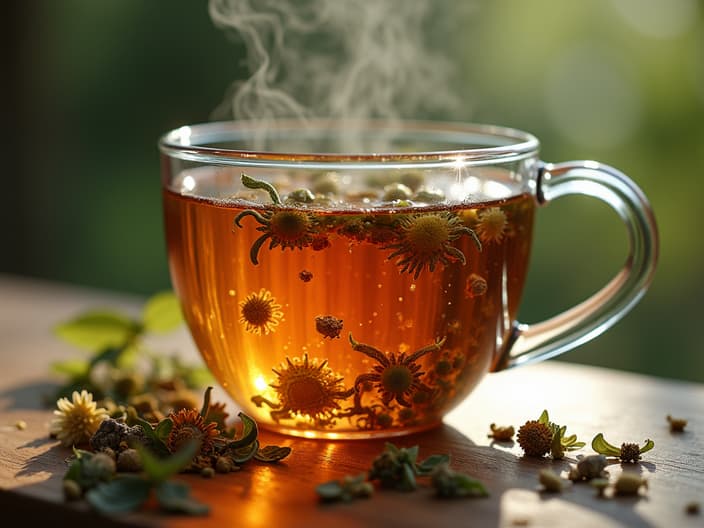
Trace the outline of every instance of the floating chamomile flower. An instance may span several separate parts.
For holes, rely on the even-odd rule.
[[[507,232],[508,226],[507,217],[504,211],[497,207],[492,207],[478,212],[478,222],[476,226],[476,231],[483,243],[500,243],[503,239]]]
[[[262,189],[268,192],[274,205],[262,212],[252,209],[244,210],[236,216],[234,222],[237,227],[242,228],[241,221],[245,216],[251,216],[261,225],[255,229],[263,233],[250,247],[250,259],[254,265],[258,265],[258,253],[264,243],[270,239],[269,250],[279,246],[283,250],[296,248],[301,249],[311,245],[318,239],[317,216],[309,212],[295,208],[284,207],[277,191],[270,183],[251,178],[242,174],[242,184],[251,189]]]
[[[447,212],[428,214],[415,214],[404,217],[399,226],[400,232],[396,241],[382,247],[385,249],[394,249],[387,259],[391,260],[397,258],[396,264],[401,268],[401,272],[407,272],[413,274],[415,279],[427,267],[432,273],[439,262],[446,265],[457,260],[466,265],[465,253],[451,244],[463,235],[470,235],[477,246],[481,251],[481,244],[474,231],[464,225],[457,215]]]
[[[271,369],[277,376],[276,382],[270,385],[276,393],[278,402],[272,402],[260,396],[253,397],[252,401],[258,406],[265,402],[272,409],[271,416],[275,421],[300,415],[315,420],[318,425],[328,423],[333,416],[334,411],[340,408],[338,401],[346,399],[354,393],[354,389],[345,390],[342,383],[343,378],[335,373],[327,364],[327,359],[318,364],[317,358],[309,362],[308,355],[304,354],[303,358],[286,359],[286,363],[282,363],[278,369]]]
[[[420,392],[432,393],[432,389],[424,384],[420,379],[425,372],[420,372],[421,366],[416,362],[422,357],[431,352],[441,350],[445,342],[445,338],[439,339],[434,343],[420,349],[409,355],[402,353],[397,356],[393,353],[385,354],[372,346],[357,342],[349,333],[349,340],[353,350],[360,352],[377,361],[378,365],[375,365],[370,373],[363,374],[357,377],[354,384],[355,387],[362,387],[366,384],[373,384],[381,396],[382,404],[387,406],[395,399],[401,406],[410,407],[414,396]]]
[[[200,442],[200,446],[199,453],[208,453],[212,450],[213,444],[213,440],[219,433],[216,422],[206,422],[198,411],[194,409],[182,409],[176,413],[171,413],[169,416],[173,424],[166,441],[167,448],[173,453],[177,451],[185,445],[189,440],[196,440]]]
[[[92,394],[85,390],[73,392],[71,401],[66,398],[60,398],[57,402],[57,410],[53,410],[55,416],[50,425],[50,433],[60,440],[62,444],[67,447],[84,443],[90,440],[91,436],[96,432],[102,421],[108,417],[107,410],[97,406]]]
[[[282,320],[284,315],[281,310],[281,305],[277,304],[270,291],[263,288],[257,293],[252,293],[247,296],[245,300],[239,303],[241,316],[239,322],[245,325],[246,330],[258,335],[267,334],[274,331],[280,320]]]

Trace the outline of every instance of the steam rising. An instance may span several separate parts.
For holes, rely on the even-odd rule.
[[[245,44],[247,51],[247,66],[251,76],[247,79],[234,82],[229,88],[225,99],[212,115],[216,119],[246,119],[258,121],[263,132],[271,119],[291,118],[300,120],[303,125],[312,118],[355,119],[364,118],[380,118],[390,120],[401,118],[445,117],[456,108],[458,102],[449,89],[451,69],[448,60],[427,48],[427,30],[433,0],[209,0],[209,12],[214,24]]]

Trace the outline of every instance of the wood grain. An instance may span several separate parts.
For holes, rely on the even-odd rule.
[[[261,431],[262,442],[291,446],[295,452],[282,463],[272,466],[251,462],[239,472],[208,479],[189,475],[179,477],[192,484],[194,494],[213,509],[208,517],[196,519],[161,515],[151,511],[99,520],[84,504],[64,504],[60,489],[68,451],[47,437],[51,412],[41,407],[41,395],[49,389],[48,361],[76,354],[51,336],[51,326],[87,308],[116,306],[137,312],[141,300],[0,275],[0,359],[0,506],[29,520],[52,520],[58,515],[75,526],[100,524],[110,526],[336,526],[524,526],[704,526],[704,517],[686,515],[684,506],[695,499],[704,505],[704,386],[552,361],[488,376],[477,390],[446,418],[444,426],[429,432],[391,440],[401,446],[419,445],[422,458],[434,453],[451,453],[453,468],[470,474],[484,482],[492,495],[487,499],[439,500],[425,484],[414,493],[377,490],[372,498],[347,504],[319,504],[314,491],[317,483],[365,471],[384,445],[384,440],[338,442],[292,438]],[[595,434],[602,431],[610,442],[654,440],[656,446],[639,465],[609,465],[612,479],[622,471],[639,471],[649,480],[649,490],[640,498],[599,499],[588,485],[578,484],[555,496],[538,491],[537,472],[546,466],[563,472],[576,457],[561,462],[523,458],[517,444],[494,444],[487,437],[489,423],[520,425],[528,419],[534,419],[547,407],[552,418],[589,443]],[[684,434],[670,433],[665,417],[668,413],[691,420]],[[188,355],[197,356],[185,331],[172,337],[171,345]],[[15,428],[17,420],[28,422],[25,431]],[[588,447],[573,455],[592,453]]]

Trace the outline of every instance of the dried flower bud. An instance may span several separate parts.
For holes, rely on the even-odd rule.
[[[688,422],[688,420],[680,418],[674,418],[669,414],[666,418],[669,423],[671,432],[683,432]]]
[[[500,442],[511,441],[515,433],[515,428],[512,426],[497,426],[493,422],[490,426],[491,432],[488,437]]]
[[[595,478],[590,481],[590,485],[596,489],[598,497],[605,497],[605,492],[609,485],[609,482],[607,478]]]
[[[107,481],[112,478],[116,471],[116,464],[115,460],[105,453],[100,452],[95,454],[86,460],[82,468],[82,477],[90,481]]]
[[[137,450],[129,448],[119,453],[117,460],[117,470],[125,472],[137,472],[142,470],[142,463],[141,458]]]
[[[301,281],[305,282],[309,282],[311,281],[313,277],[313,273],[307,270],[303,270],[299,272],[299,277]]]
[[[636,462],[641,459],[639,446],[635,443],[622,443],[619,457],[622,462]]]
[[[18,430],[25,430],[27,427],[27,423],[23,420],[17,420],[19,421],[15,422],[15,428]]]
[[[215,470],[219,473],[227,473],[231,472],[233,467],[233,463],[231,459],[227,457],[218,457],[215,464]]]
[[[64,496],[67,501],[71,501],[78,500],[82,497],[82,490],[80,485],[74,480],[70,479],[63,480],[62,487]]]
[[[549,469],[544,469],[539,472],[539,480],[540,484],[544,487],[544,491],[552,493],[561,493],[565,486],[565,482],[558,474],[553,471]]]
[[[215,474],[215,470],[211,467],[205,467],[201,469],[200,474],[203,478],[212,478]]]
[[[304,188],[300,188],[295,190],[288,194],[287,198],[285,199],[285,203],[289,204],[304,203],[312,203],[315,199],[315,194],[308,189]]]
[[[323,336],[331,339],[340,337],[340,333],[343,328],[343,320],[330,315],[326,315],[324,316],[317,316],[315,319],[316,330]]]
[[[549,426],[537,420],[530,420],[519,428],[517,439],[519,444],[527,456],[541,457],[550,451],[553,435],[553,433]]]
[[[616,495],[638,495],[640,488],[643,487],[647,488],[647,481],[636,474],[631,472],[624,472],[619,477],[614,484],[614,491]]]

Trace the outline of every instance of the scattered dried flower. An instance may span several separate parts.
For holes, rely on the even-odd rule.
[[[82,496],[82,489],[80,485],[74,480],[70,479],[65,479],[62,484],[63,494],[67,501],[72,501],[79,500]]]
[[[93,395],[85,390],[72,392],[72,402],[65,398],[58,399],[57,404],[58,409],[53,411],[55,416],[50,425],[50,433],[58,438],[65,447],[87,443],[99,427],[101,422],[107,418],[107,412],[103,407],[99,408],[93,400]]]
[[[211,467],[203,467],[200,472],[200,475],[204,478],[210,478],[214,477],[215,473],[215,470]]]
[[[689,515],[699,515],[700,511],[700,503],[695,501],[693,501],[686,504],[685,508],[685,512]]]
[[[604,498],[606,490],[609,486],[609,482],[607,478],[603,478],[595,478],[590,481],[590,485],[595,488],[597,493],[597,497]]]
[[[214,422],[206,422],[198,411],[194,409],[182,409],[176,413],[172,413],[169,417],[173,423],[165,443],[170,452],[174,453],[180,449],[187,442],[194,439],[200,443],[200,448],[199,453],[208,453],[212,450],[213,444],[213,439],[218,435],[217,424]]]
[[[27,423],[23,420],[18,420],[15,424],[15,428],[18,430],[25,430],[27,427]]]
[[[592,441],[592,447],[596,452],[609,457],[618,457],[623,462],[636,462],[641,459],[641,454],[650,450],[654,447],[654,442],[649,439],[645,440],[644,446],[640,447],[634,443],[623,443],[620,449],[609,443],[603,437],[603,433],[598,433]]]
[[[688,420],[681,418],[675,418],[668,414],[666,418],[669,423],[671,432],[683,432],[688,422]]]
[[[518,431],[517,440],[526,455],[536,457],[542,457],[549,452],[552,444],[553,433],[548,425],[537,420],[530,420],[520,427]]]
[[[498,442],[504,442],[511,441],[515,433],[515,429],[512,425],[508,426],[497,426],[494,423],[490,424],[491,433],[486,436],[493,439]]]
[[[309,282],[311,281],[313,277],[313,273],[307,270],[303,270],[299,273],[299,277],[301,281],[305,282]]]
[[[275,330],[279,323],[283,318],[284,314],[281,310],[281,306],[275,300],[270,291],[262,287],[258,293],[252,293],[246,297],[246,299],[239,304],[241,316],[239,322],[245,325],[245,330],[253,333],[257,335],[267,335]]]

